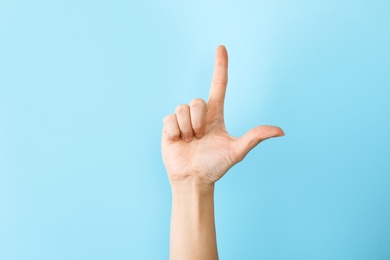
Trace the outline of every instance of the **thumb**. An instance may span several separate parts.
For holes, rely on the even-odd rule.
[[[274,137],[285,136],[284,132],[281,128],[274,126],[269,126],[265,125],[263,126],[258,126],[250,130],[241,137],[237,139],[235,144],[234,151],[235,156],[237,156],[237,161],[242,161],[249,152],[251,150],[261,142],[267,139]]]

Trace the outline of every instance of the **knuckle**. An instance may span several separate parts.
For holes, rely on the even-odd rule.
[[[231,147],[230,152],[230,156],[231,160],[237,163],[242,161],[245,157],[245,154],[238,152],[237,149],[232,149]],[[239,149],[242,149],[240,146]]]
[[[190,103],[190,106],[193,107],[202,107],[206,105],[206,103],[203,99],[199,98],[197,98],[193,99]]]
[[[178,106],[177,106],[175,110],[175,113],[182,113],[188,111],[188,105],[182,104]]]
[[[214,78],[213,80],[212,78],[212,83],[216,85],[227,85],[227,79],[221,78]]]
[[[166,115],[163,119],[163,123],[166,123],[172,120],[174,116],[173,114],[168,114],[170,115]]]

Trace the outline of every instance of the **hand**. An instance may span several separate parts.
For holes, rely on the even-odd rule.
[[[191,101],[190,105],[179,105],[176,109],[174,114],[167,115],[164,119],[164,124],[162,134],[162,156],[171,184],[189,180],[208,184],[212,184],[218,180],[234,165],[244,159],[248,152],[262,141],[272,137],[283,136],[284,132],[281,128],[273,126],[259,126],[252,129],[245,134],[241,138],[236,138],[229,135],[225,128],[224,119],[224,101],[228,77],[228,56],[225,47],[221,45],[217,49],[216,53],[215,64],[208,104],[203,99],[195,99]]]

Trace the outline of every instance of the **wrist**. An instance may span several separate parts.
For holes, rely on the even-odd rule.
[[[203,181],[205,180],[194,178],[189,178],[182,180],[178,181],[174,181],[170,180],[170,182],[173,195],[174,194],[182,195],[187,194],[194,194],[213,195],[214,191],[215,183],[210,183]]]

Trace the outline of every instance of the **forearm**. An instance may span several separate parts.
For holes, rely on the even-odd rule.
[[[206,185],[190,181],[170,185],[172,188],[172,207],[171,226],[170,249],[170,260],[180,260],[184,259],[188,260],[195,259],[193,260],[206,259],[211,260],[218,259],[214,214],[214,184]]]

